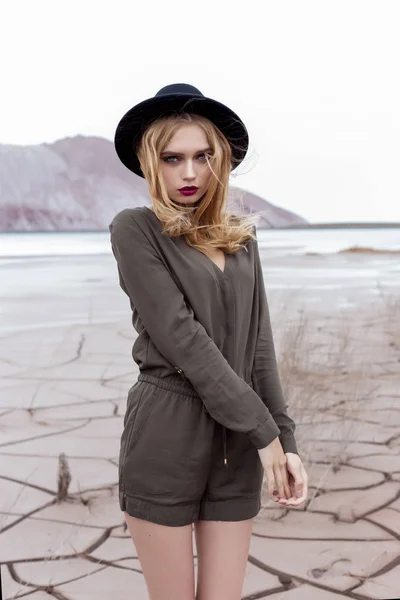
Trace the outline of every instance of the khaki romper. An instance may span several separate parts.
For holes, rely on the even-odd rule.
[[[121,210],[109,225],[112,249],[117,262],[120,285],[130,299],[133,326],[138,334],[132,349],[132,356],[140,371],[137,382],[129,389],[119,456],[119,498],[121,510],[133,516],[164,525],[181,526],[200,520],[238,521],[255,517],[260,509],[261,489],[264,472],[257,450],[266,446],[279,436],[284,452],[298,453],[294,435],[296,423],[288,416],[278,373],[266,294],[257,242],[250,239],[236,254],[226,255],[224,272],[209,258],[186,243],[183,237],[173,238],[162,232],[162,224],[152,210],[144,206]]]

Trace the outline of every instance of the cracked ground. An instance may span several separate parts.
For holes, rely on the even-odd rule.
[[[122,599],[145,600],[148,596],[136,551],[124,524],[117,497],[117,464],[127,392],[139,374],[130,356],[135,335],[130,324],[129,307],[117,284],[112,258],[76,258],[72,261],[45,262],[18,267],[25,278],[1,295],[3,309],[0,322],[0,560],[4,599],[23,598],[39,600]],[[365,257],[328,257],[264,258],[265,275],[284,390],[295,422],[299,451],[309,477],[308,499],[300,508],[284,508],[268,500],[265,484],[262,509],[255,519],[242,599],[304,600],[377,599],[400,596],[400,309],[398,289],[392,285],[398,264],[380,256],[380,266]],[[61,494],[58,477],[61,464],[71,479]],[[284,287],[289,271],[302,283],[297,289]],[[382,275],[378,290],[372,283],[377,269]],[[331,287],[335,274],[340,285]]]

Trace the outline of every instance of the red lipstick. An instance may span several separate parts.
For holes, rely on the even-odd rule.
[[[185,196],[189,196],[194,194],[197,192],[198,188],[195,186],[186,186],[182,188],[181,188],[178,190],[181,194]]]

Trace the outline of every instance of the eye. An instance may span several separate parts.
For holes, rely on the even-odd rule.
[[[174,163],[174,164],[179,161],[179,157],[171,155],[162,159],[164,163]],[[206,156],[208,156],[204,153],[200,153],[197,157],[199,159],[203,162],[206,162]]]
[[[201,161],[202,162],[206,163],[208,162],[212,162],[213,158],[213,155],[208,153],[201,153],[198,157]]]

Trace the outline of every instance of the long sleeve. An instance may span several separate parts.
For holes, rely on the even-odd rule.
[[[292,452],[298,454],[297,446],[294,434],[296,426],[294,421],[289,417],[284,399],[278,370],[269,310],[265,288],[262,269],[257,240],[254,244],[256,275],[260,309],[259,326],[254,363],[254,371],[259,395],[269,410],[280,431],[279,438],[284,452]]]
[[[109,226],[113,253],[117,262],[121,286],[129,297],[153,343],[174,368],[180,368],[201,398],[210,415],[222,425],[229,429],[246,433],[256,448],[266,447],[279,435],[280,431],[265,404],[251,387],[236,374],[202,325],[195,318],[192,308],[186,303],[185,298],[173,278],[156,247],[151,243],[131,209],[126,209],[117,214]]]

